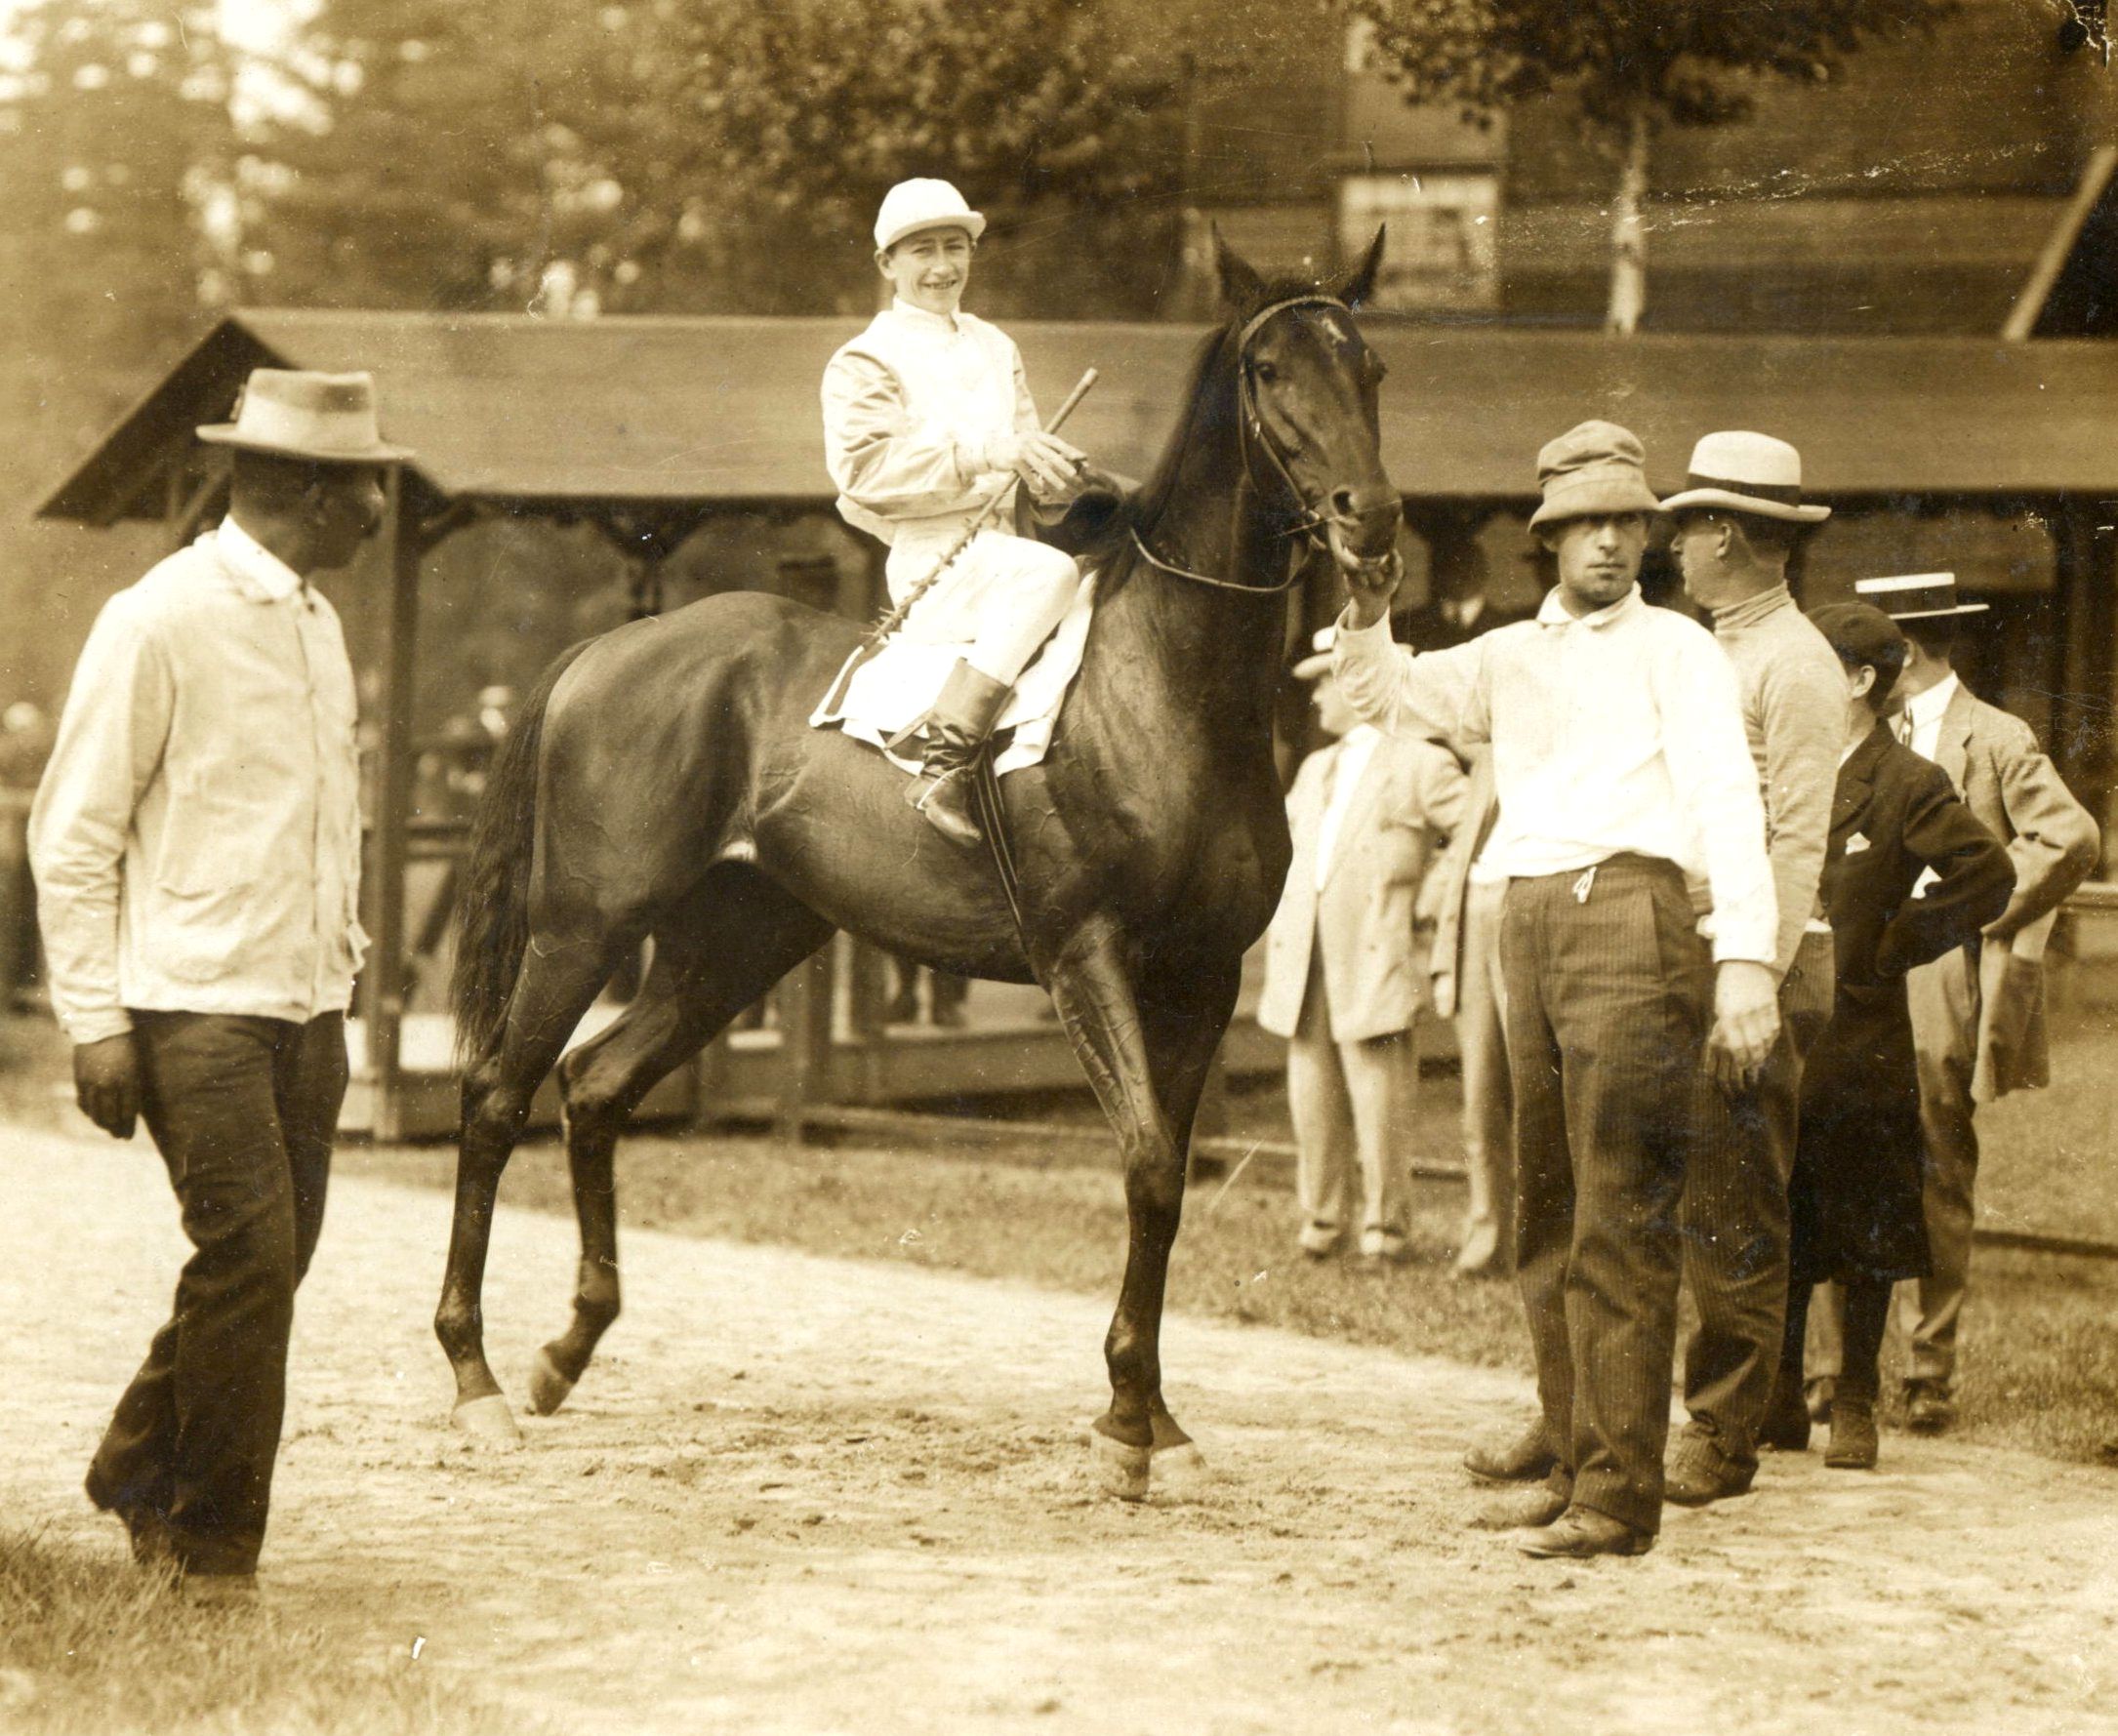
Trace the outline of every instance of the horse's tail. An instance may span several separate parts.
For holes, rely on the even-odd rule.
[[[558,679],[591,643],[586,639],[562,652],[525,696],[516,718],[492,760],[471,829],[469,848],[460,880],[457,946],[449,988],[458,1062],[467,1069],[488,1056],[498,1039],[529,936],[529,899],[540,755],[546,709]]]

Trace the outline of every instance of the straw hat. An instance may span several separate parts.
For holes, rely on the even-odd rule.
[[[919,178],[898,182],[884,195],[874,229],[877,250],[885,252],[898,241],[919,230],[942,225],[965,228],[974,242],[983,234],[987,222],[981,214],[972,210],[955,184],[939,179]]]
[[[1336,626],[1328,625],[1316,630],[1311,639],[1312,654],[1296,662],[1291,671],[1294,678],[1305,681],[1315,680],[1329,672],[1332,663],[1332,652],[1336,636]]]
[[[411,460],[411,451],[383,442],[379,432],[373,376],[366,372],[340,374],[262,368],[253,370],[237,401],[233,422],[198,426],[197,437],[210,443],[321,463],[381,464]]]
[[[1858,600],[1871,604],[1896,622],[1965,616],[1987,612],[1988,605],[1982,602],[1959,602],[1954,573],[1940,572],[1858,580],[1853,586]]]
[[[1692,451],[1686,489],[1662,502],[1664,510],[1672,513],[1718,508],[1799,524],[1817,524],[1830,516],[1829,506],[1802,503],[1802,464],[1798,450],[1787,442],[1761,433],[1737,430],[1710,433],[1699,440]]]

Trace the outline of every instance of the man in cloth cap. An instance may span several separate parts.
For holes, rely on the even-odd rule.
[[[1690,1417],[1668,1466],[1667,1499],[1693,1507],[1745,1491],[1755,1477],[1760,1432],[1778,1443],[1807,1442],[1808,1421],[1799,1391],[1776,1395],[1793,1415],[1770,1430],[1787,1291],[1789,1184],[1794,1162],[1804,1052],[1833,1016],[1833,941],[1818,899],[1847,714],[1841,660],[1794,603],[1786,574],[1799,540],[1829,515],[1829,507],[1803,501],[1801,457],[1792,445],[1760,432],[1729,431],[1706,434],[1692,450],[1687,488],[1662,503],[1674,524],[1673,550],[1690,599],[1711,614],[1714,635],[1735,668],[1749,746],[1760,784],[1778,912],[1773,973],[1780,989],[1780,1034],[1754,1087],[1731,1097],[1700,1081],[1694,1126],[1697,1145],[1686,1175],[1684,1264],[1699,1320],[1685,1356],[1685,1398]]]
[[[827,461],[844,519],[889,545],[885,579],[894,604],[926,579],[998,493],[1017,478],[1037,505],[1061,505],[1079,491],[1083,454],[1041,430],[1015,343],[997,328],[959,308],[985,221],[948,182],[917,178],[893,186],[883,200],[875,226],[876,268],[892,288],[892,303],[830,361],[821,386]],[[997,523],[980,531],[913,607],[900,629],[911,642],[965,645],[926,718],[930,747],[907,798],[952,841],[974,845],[982,836],[970,811],[971,772],[1016,679],[1067,612],[1081,579],[1071,556]]]
[[[1543,1433],[1557,1460],[1546,1485],[1509,1509],[1531,1555],[1641,1554],[1659,1530],[1679,1274],[1678,1207],[1690,1147],[1694,1074],[1705,1066],[1731,1088],[1753,1081],[1777,1037],[1775,905],[1758,787],[1731,665],[1697,623],[1645,603],[1636,581],[1657,503],[1646,484],[1642,446],[1627,429],[1596,420],[1548,443],[1537,456],[1543,500],[1530,524],[1557,560],[1559,580],[1533,620],[1421,657],[1390,643],[1386,615],[1397,573],[1352,573],[1334,659],[1356,711],[1389,731],[1491,743],[1499,811],[1495,862],[1508,875],[1501,934],[1508,1051],[1516,1084],[1518,1270],[1536,1362]],[[1705,937],[1688,881],[1697,875],[1711,890],[1714,934]]]
[[[1920,1088],[1920,1114],[1926,1153],[1923,1192],[1931,1265],[1930,1275],[1904,1287],[1898,1310],[1909,1339],[1905,1398],[1907,1424],[1917,1432],[1939,1433],[1954,1423],[1957,1334],[1968,1284],[1978,1146],[1974,1120],[1976,1104],[2049,1083],[2042,957],[2059,906],[2095,868],[2100,844],[2094,818],[2070,792],[2026,722],[1973,696],[1950,662],[1959,626],[1986,612],[1984,603],[1960,601],[1953,573],[1927,573],[1858,581],[1856,598],[1884,610],[1900,627],[1908,644],[1893,723],[1899,740],[1943,769],[1971,810],[2007,847],[2016,872],[2014,895],[1977,942],[1912,970],[1907,979]],[[1823,1343],[1810,1364],[1813,1411],[1829,1406],[1839,1349],[1826,1317]]]
[[[294,1297],[317,1241],[339,1109],[348,1077],[344,1020],[366,941],[356,917],[360,840],[354,684],[337,614],[309,578],[346,565],[383,521],[382,467],[410,456],[379,437],[371,377],[260,369],[249,378],[234,422],[199,428],[199,438],[232,452],[228,515],[103,606],[82,653],[29,826],[53,1004],[71,1039],[79,1106],[105,1133],[128,1140],[143,1116],[168,1169],[193,1254],[180,1275],[173,1312],[118,1407],[86,1476],[90,1500],[125,1521],[137,1559],[171,1565],[197,1594],[248,1591],[263,1542],[282,1417]]]

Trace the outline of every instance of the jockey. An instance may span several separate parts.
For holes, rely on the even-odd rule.
[[[894,185],[882,202],[875,229],[877,268],[894,290],[892,303],[833,356],[821,385],[827,461],[844,519],[889,545],[885,575],[893,604],[924,579],[1011,477],[1020,479],[1035,506],[1060,507],[1079,491],[1083,454],[1041,429],[1015,343],[998,328],[958,308],[985,221],[947,181],[916,179]],[[970,773],[1020,673],[1066,614],[1081,582],[1075,560],[1060,550],[998,525],[981,530],[912,608],[899,630],[914,642],[965,645],[927,716],[930,745],[906,799],[952,841],[973,846],[983,837],[969,810]]]

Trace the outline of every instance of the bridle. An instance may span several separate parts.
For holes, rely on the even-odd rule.
[[[1265,325],[1283,311],[1304,306],[1329,306],[1351,313],[1345,301],[1324,294],[1306,294],[1275,302],[1251,316],[1240,331],[1235,344],[1238,397],[1241,416],[1239,434],[1245,482],[1261,500],[1266,492],[1258,487],[1255,454],[1262,451],[1283,487],[1303,514],[1280,535],[1303,537],[1314,551],[1329,554],[1329,544],[1319,532],[1330,524],[1346,525],[1358,521],[1336,512],[1320,512],[1306,500],[1283,454],[1268,435],[1258,401],[1248,352],[1250,344]],[[1299,546],[1290,550],[1287,575],[1270,587],[1251,585],[1186,568],[1156,555],[1137,526],[1128,533],[1139,555],[1160,572],[1194,583],[1259,595],[1277,595],[1291,587],[1304,570],[1307,555]]]

